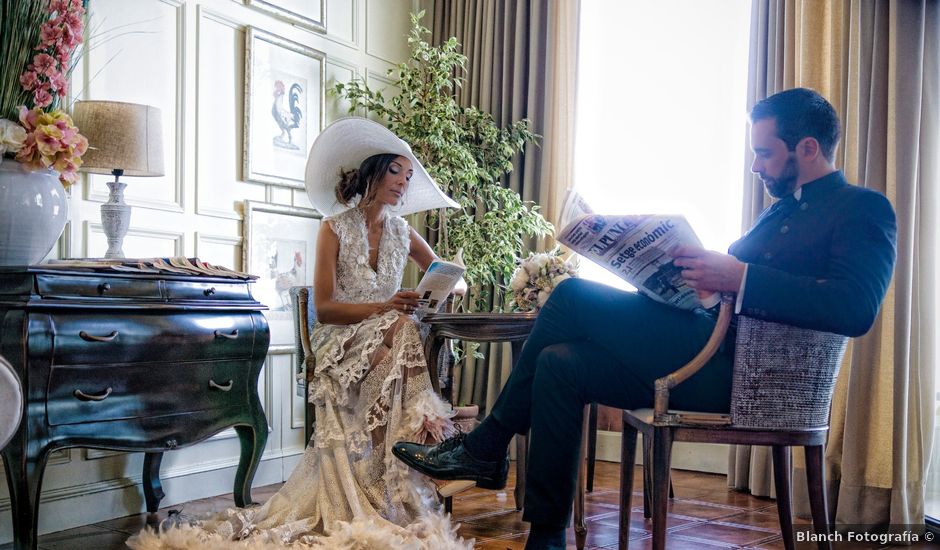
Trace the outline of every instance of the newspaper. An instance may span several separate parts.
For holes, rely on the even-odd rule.
[[[257,276],[245,273],[237,272],[228,268],[207,263],[195,258],[181,257],[129,259],[106,259],[102,258],[80,259],[49,260],[47,264],[58,269],[70,269],[83,270],[88,269],[100,271],[115,271],[131,273],[172,273],[184,275],[191,275],[233,278],[246,280],[257,279]]]
[[[675,265],[670,251],[683,244],[702,248],[700,241],[684,217],[680,215],[606,215],[594,214],[580,196],[571,191],[566,202],[562,218],[564,225],[557,240],[580,255],[596,263],[636,287],[638,291],[654,300],[683,309],[710,308],[720,303],[720,293],[715,293],[701,299],[694,289],[687,285],[681,275],[682,268]]]
[[[415,312],[419,317],[427,313],[437,312],[453,291],[466,270],[459,253],[454,262],[447,261],[440,259],[434,260],[430,265],[415,290],[418,295],[418,306]]]

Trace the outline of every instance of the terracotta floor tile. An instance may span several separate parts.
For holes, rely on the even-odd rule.
[[[476,549],[491,550],[523,550],[525,545],[526,537],[525,535],[514,535],[516,536],[498,539],[490,539],[479,541],[478,540],[475,546]]]
[[[667,535],[666,547],[670,550],[714,550],[734,548],[734,546],[727,545],[699,539],[691,539],[680,536],[675,536]],[[630,541],[630,550],[652,550],[652,537],[644,538]],[[610,548],[616,548],[616,546],[611,546]]]
[[[522,512],[513,510],[498,510],[485,515],[478,516],[472,519],[463,520],[468,524],[490,527],[503,532],[518,533],[528,532],[529,524],[522,520]]]
[[[686,500],[677,498],[669,503],[667,510],[669,514],[675,514],[703,520],[712,520],[729,516],[745,511],[737,507],[695,500]]]
[[[777,533],[779,532],[780,528],[779,520],[775,509],[769,513],[764,511],[748,511],[722,518],[718,521],[722,523],[746,525],[767,529]]]
[[[749,494],[724,488],[715,490],[707,490],[693,494],[687,495],[681,495],[677,493],[675,497],[691,500],[700,501],[731,506],[747,510],[758,510],[764,508],[769,504],[774,503],[770,499],[755,497]]]
[[[610,526],[602,523],[592,522],[586,523],[587,532],[586,543],[586,548],[593,547],[602,547],[617,543],[619,535],[619,529],[615,526]],[[566,535],[566,542],[569,547],[574,547],[576,538],[574,528],[568,528]]]
[[[704,524],[695,524],[674,529],[669,532],[670,538],[674,536],[701,539],[715,543],[723,543],[731,546],[736,545],[744,546],[758,543],[776,535],[778,531],[756,527],[719,522],[709,522]]]

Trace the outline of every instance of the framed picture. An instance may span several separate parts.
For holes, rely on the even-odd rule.
[[[313,284],[313,278],[316,241],[322,215],[314,210],[245,200],[244,215],[243,270],[259,277],[252,285],[253,297],[270,308],[264,313],[270,325],[271,345],[294,344],[293,316],[293,307],[289,291],[292,286],[309,286]]]
[[[325,0],[245,0],[247,5],[313,31],[322,33],[326,33],[325,8]]]
[[[244,151],[244,178],[249,180],[303,189],[306,160],[309,148],[323,125],[325,77],[323,53],[254,28],[247,31]]]

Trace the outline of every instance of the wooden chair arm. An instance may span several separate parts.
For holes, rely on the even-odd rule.
[[[711,335],[703,348],[690,362],[666,376],[656,380],[655,385],[654,412],[654,421],[660,421],[665,419],[669,406],[669,393],[671,389],[683,382],[700,370],[716,353],[725,337],[733,314],[734,300],[734,294],[723,294],[722,297],[718,319]]]

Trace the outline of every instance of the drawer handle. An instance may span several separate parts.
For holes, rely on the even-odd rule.
[[[222,385],[218,384],[214,380],[210,379],[209,382],[209,388],[219,390],[225,392],[230,391],[233,387],[233,380],[230,380],[226,383]]]
[[[213,295],[216,293],[216,289],[213,287],[209,287],[211,288],[205,289],[203,292],[206,297]]]
[[[215,330],[214,333],[216,338],[224,338],[232,340],[236,339],[238,336],[238,329],[234,329],[231,333],[226,333],[219,330]]]
[[[109,335],[105,336],[97,336],[89,334],[84,331],[80,331],[79,335],[82,339],[87,341],[102,342],[111,342],[119,335],[119,331],[112,331]]]
[[[110,290],[111,290],[111,284],[109,283],[102,283],[98,285],[98,290],[99,294],[103,294]]]
[[[78,399],[82,401],[102,401],[106,399],[112,392],[112,388],[108,387],[103,394],[97,395],[92,395],[84,393],[83,391],[78,389],[74,390],[73,395]]]

